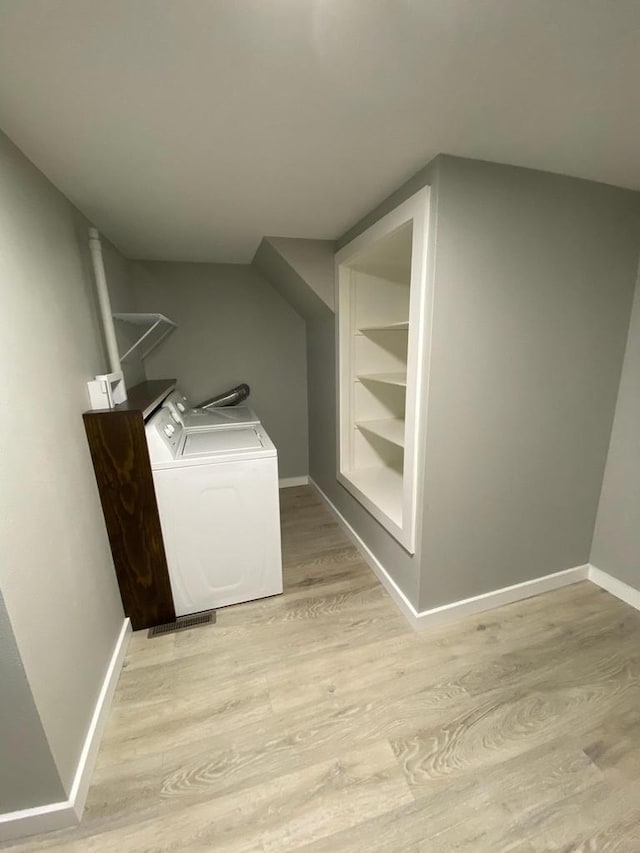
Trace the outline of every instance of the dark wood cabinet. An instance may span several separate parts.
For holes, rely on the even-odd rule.
[[[142,383],[132,388],[126,402],[108,410],[86,411],[83,418],[125,613],[130,618],[134,630],[174,621],[175,613],[145,433],[145,419],[175,385],[175,380],[157,380]]]

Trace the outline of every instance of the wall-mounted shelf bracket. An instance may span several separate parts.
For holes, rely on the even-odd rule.
[[[124,361],[135,352],[140,358],[144,359],[166,336],[176,328],[177,324],[161,314],[157,313],[113,313],[114,319],[140,327],[141,334],[120,358]]]

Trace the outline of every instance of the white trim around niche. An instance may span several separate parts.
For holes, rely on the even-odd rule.
[[[77,825],[81,819],[92,778],[96,759],[102,736],[127,650],[132,630],[130,621],[127,617],[123,622],[94,710],[77,767],[68,799],[57,803],[0,814],[0,841],[6,841],[26,836]]]
[[[431,311],[433,300],[433,260],[428,256],[431,245],[431,186],[425,185],[360,233],[335,254],[335,294],[336,316],[335,336],[337,421],[336,426],[337,455],[336,462],[336,478],[400,544],[410,555],[415,553],[416,527],[418,504],[418,485],[424,428],[421,416],[425,389],[428,379],[428,357],[430,353],[432,317],[426,315],[427,306]],[[404,465],[402,475],[401,504],[391,513],[359,487],[353,464],[354,412],[354,387],[356,355],[355,351],[356,311],[353,272],[347,264],[370,245],[388,236],[412,221],[412,242],[407,359],[406,368]]]

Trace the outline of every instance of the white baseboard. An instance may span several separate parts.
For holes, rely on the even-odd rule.
[[[314,486],[320,496],[333,513],[347,534],[354,543],[407,620],[414,629],[421,629],[438,625],[541,594],[589,578],[590,565],[582,565],[472,597],[424,611],[417,611],[407,597],[377,558],[331,501],[311,478],[310,483]]]
[[[589,567],[588,579],[595,584],[629,605],[635,609],[640,610],[640,591],[632,587],[591,564]]]
[[[416,628],[422,628],[434,626],[499,607],[588,579],[589,565],[585,564],[539,577],[506,587],[416,613]]]
[[[98,750],[128,645],[131,633],[131,623],[127,617],[123,622],[92,716],[69,795],[67,800],[42,806],[0,814],[0,841],[4,841],[76,825],[81,819],[93,773]]]
[[[0,843],[28,836],[65,828],[76,825],[78,821],[75,811],[69,800],[38,807],[20,810],[0,815]]]
[[[307,475],[295,477],[283,478],[279,480],[279,489],[285,488],[308,485],[309,483],[309,478]]]
[[[127,651],[132,631],[130,619],[125,618],[117,641],[96,703],[70,793],[69,799],[73,804],[78,820],[81,819],[94,770],[97,755],[112,702]]]
[[[333,503],[313,479],[309,477],[309,482],[316,490],[323,501],[333,513],[347,535],[353,542],[362,555],[364,559],[371,568],[412,627],[416,627],[415,622],[416,612],[413,606],[405,594],[392,578],[384,567],[362,539]]]

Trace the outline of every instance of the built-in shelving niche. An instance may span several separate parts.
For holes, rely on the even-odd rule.
[[[379,221],[341,250],[336,257],[338,324],[338,372],[339,446],[338,479],[393,536],[412,554],[415,549],[415,523],[423,357],[426,325],[425,318],[427,263],[429,188],[425,188]]]

